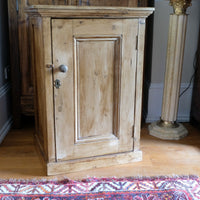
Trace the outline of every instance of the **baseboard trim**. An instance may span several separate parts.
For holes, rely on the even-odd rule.
[[[165,86],[161,83],[151,83],[149,86],[149,83],[146,83],[149,88],[148,110],[147,111],[145,110],[142,112],[147,113],[147,116],[145,121],[148,123],[160,120],[161,113],[162,107],[163,87]],[[184,93],[183,97],[182,95],[179,101],[179,106],[177,120],[179,122],[189,122],[190,120],[190,115],[191,105],[192,95],[193,85],[191,85],[186,93]],[[180,93],[188,87],[188,83],[181,83],[181,84]]]
[[[11,128],[13,123],[13,117],[11,116],[6,122],[0,130],[0,145]]]
[[[11,88],[11,84],[9,82],[0,87],[0,98],[4,96]]]

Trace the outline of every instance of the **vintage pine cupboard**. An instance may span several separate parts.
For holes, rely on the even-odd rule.
[[[34,6],[26,10],[29,16],[29,26],[31,38],[32,63],[34,71],[36,102],[36,120],[37,124],[36,135],[37,142],[45,159],[46,163],[47,174],[50,175],[72,172],[98,167],[102,167],[142,160],[142,153],[139,148],[140,138],[141,111],[142,95],[143,69],[145,26],[145,18],[153,12],[153,8],[98,7],[54,6]]]

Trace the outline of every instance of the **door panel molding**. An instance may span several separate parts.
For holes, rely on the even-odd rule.
[[[75,94],[75,143],[84,142],[88,142],[109,139],[118,138],[119,136],[118,132],[120,131],[119,124],[120,107],[121,67],[121,50],[122,36],[120,35],[106,36],[108,35],[97,35],[99,36],[92,35],[84,36],[74,36],[74,55],[75,65],[74,72],[75,88],[74,86]],[[99,53],[100,58],[98,58],[98,65],[102,66],[98,70],[96,65],[97,59],[93,55]],[[90,104],[81,106],[81,99],[90,101]],[[87,56],[90,58],[95,58],[92,60],[85,60],[85,63],[81,64],[81,60],[84,60],[83,56]],[[106,130],[104,125],[110,120],[110,125],[109,130]],[[86,81],[89,82],[89,88],[83,88]],[[94,114],[91,116],[87,115],[88,111]],[[90,76],[84,73],[88,71]],[[99,99],[95,97],[98,96],[101,95]],[[80,118],[82,114],[85,118]],[[82,128],[85,133],[81,132]],[[89,96],[91,92],[93,95]],[[87,124],[91,122],[94,124]],[[95,131],[94,129],[100,129]]]

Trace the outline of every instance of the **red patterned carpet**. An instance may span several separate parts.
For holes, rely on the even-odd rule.
[[[124,178],[120,179],[116,178],[91,178],[80,181],[73,181],[69,180],[57,181],[17,181],[11,180],[13,181],[0,180],[0,200],[76,200],[95,200],[93,199],[101,200],[106,200],[110,199],[117,200],[121,199],[128,200],[188,200],[195,200],[200,199],[200,178],[193,176],[184,177],[179,177],[167,178],[163,177],[149,178]]]

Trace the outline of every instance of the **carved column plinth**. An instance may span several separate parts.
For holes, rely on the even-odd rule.
[[[185,127],[181,124],[176,122],[177,117],[179,97],[181,80],[182,69],[184,52],[186,31],[187,19],[188,16],[185,13],[186,9],[190,4],[191,0],[190,1],[182,0],[171,0],[171,5],[173,5],[175,14],[171,14],[170,17],[169,29],[168,42],[167,56],[165,78],[164,89],[162,109],[161,120],[157,122],[152,123],[149,127],[150,134],[161,139],[173,140],[177,140],[182,138],[186,136],[188,132]]]

